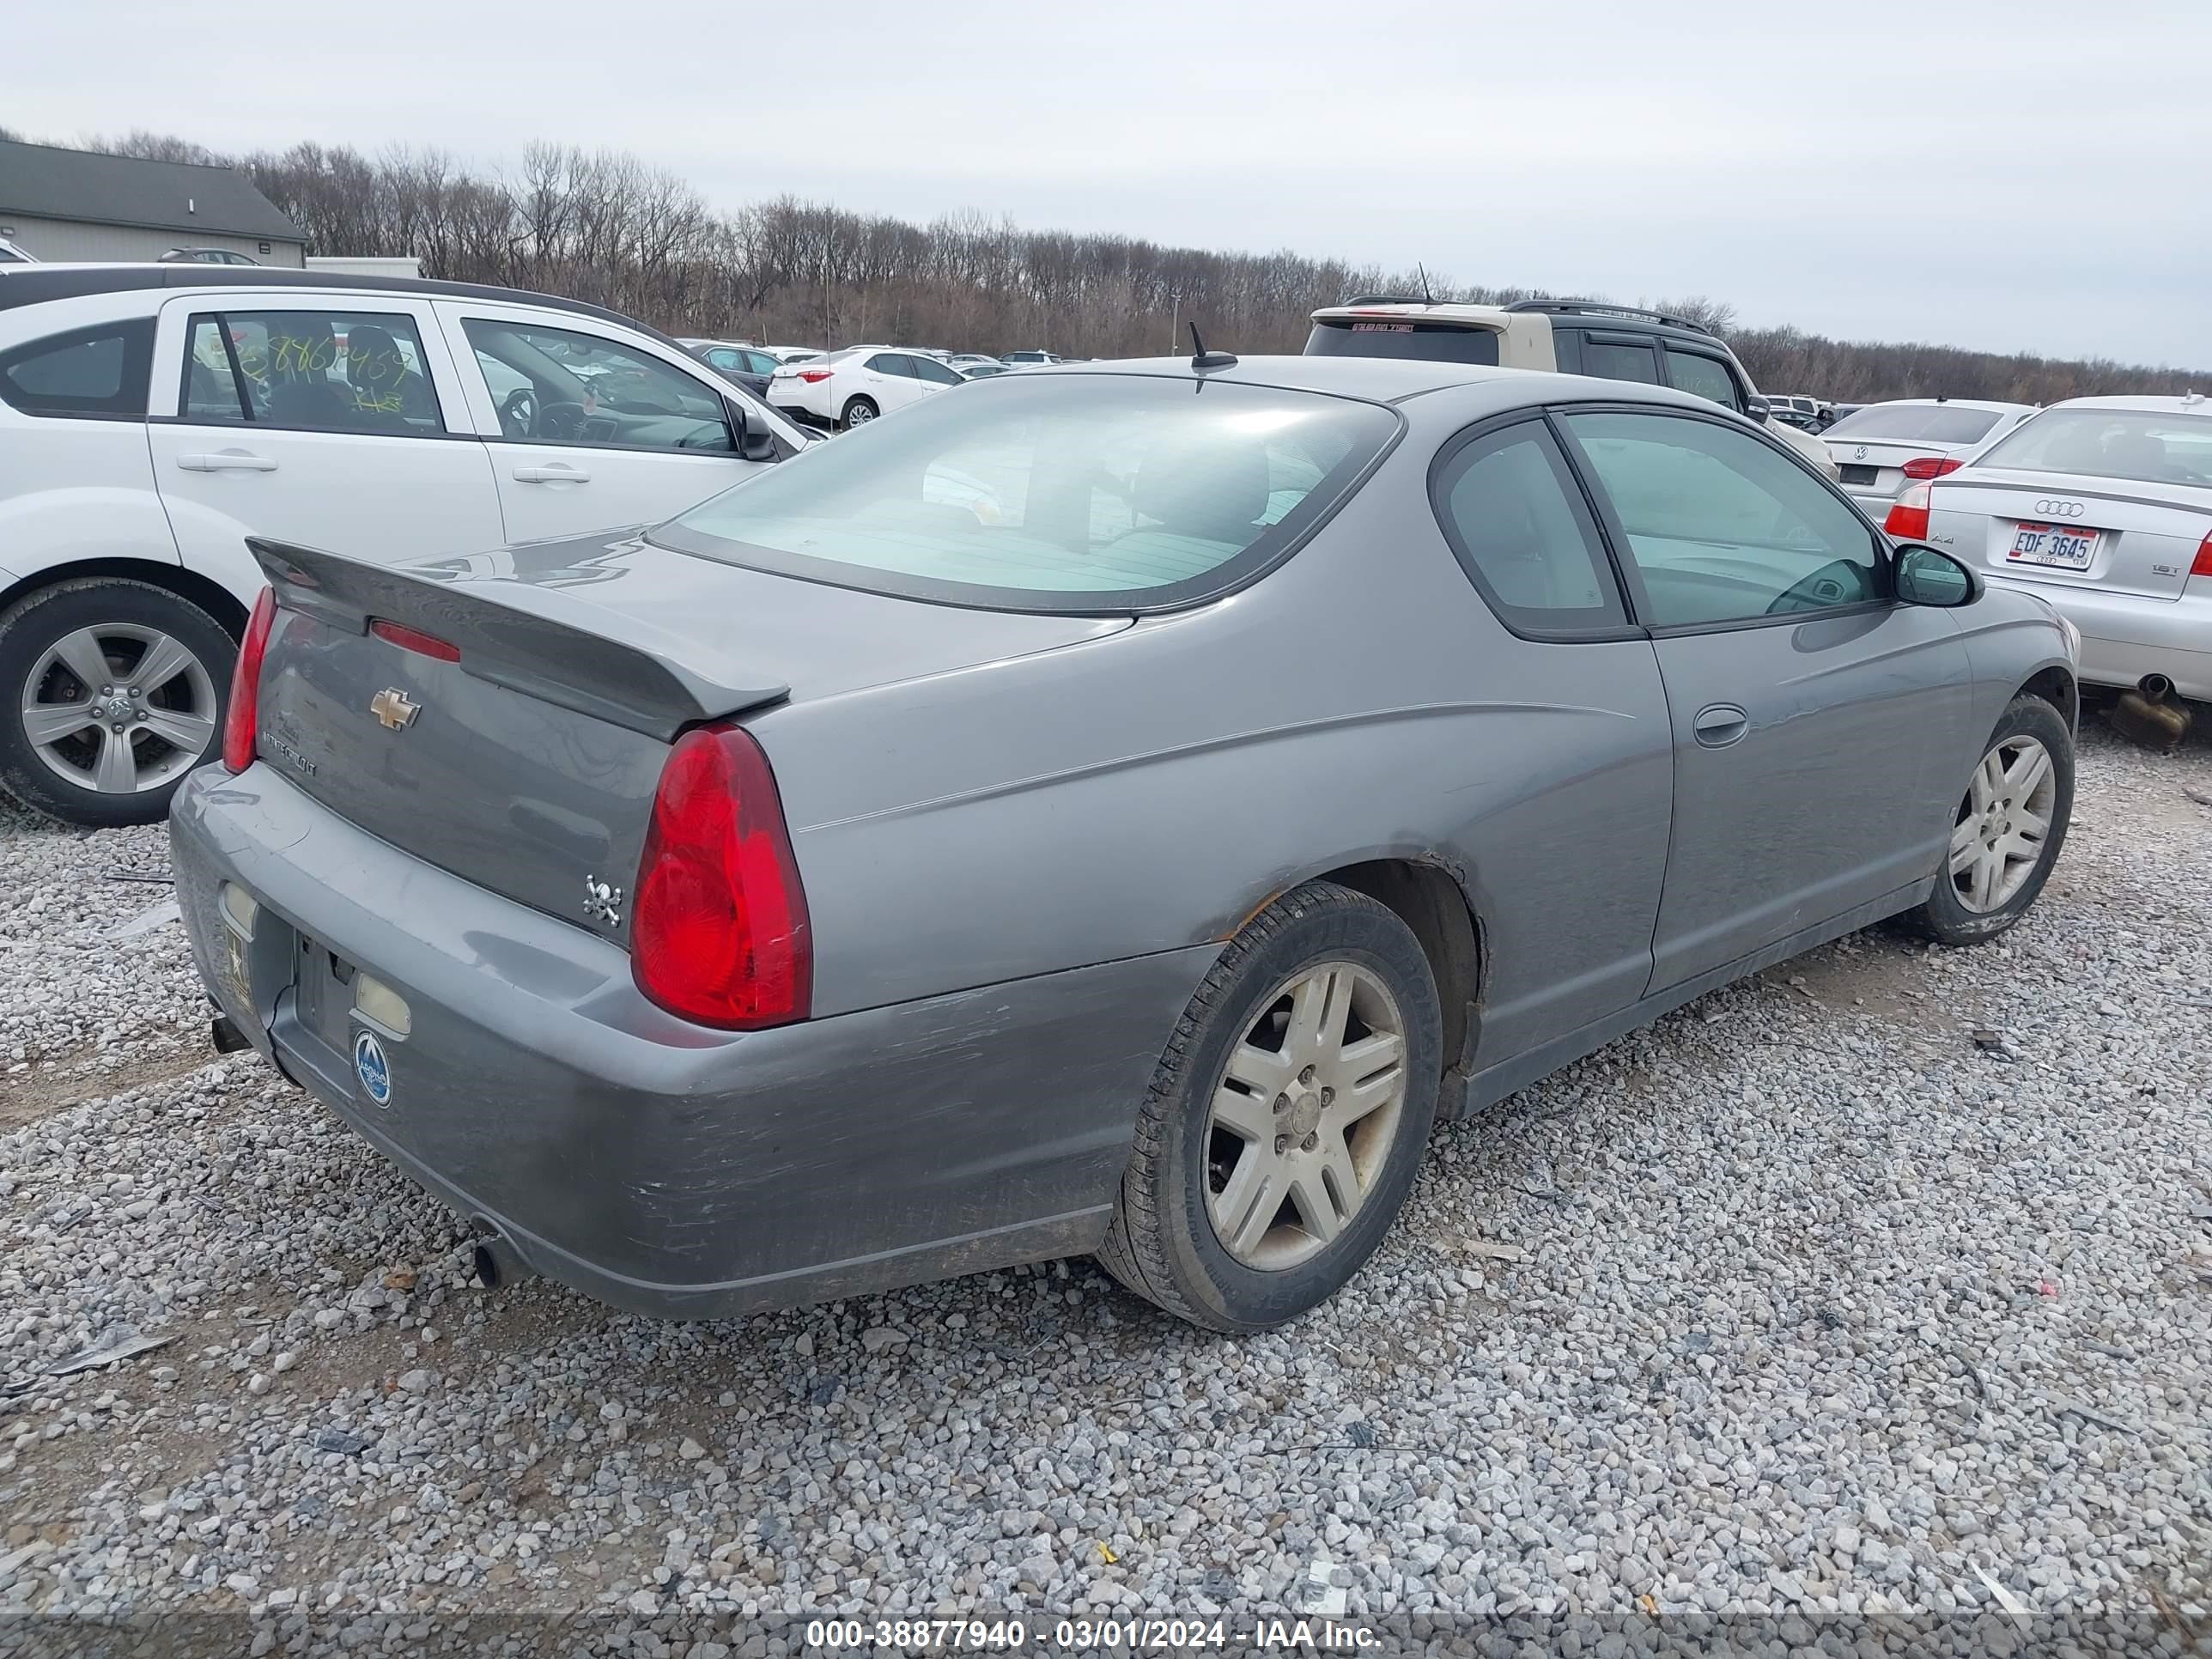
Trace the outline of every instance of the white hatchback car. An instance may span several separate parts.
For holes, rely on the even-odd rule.
[[[818,425],[848,429],[964,381],[965,377],[944,362],[919,350],[860,345],[833,352],[820,360],[783,365],[772,374],[768,394],[770,404],[790,416]]]
[[[809,439],[663,336],[607,310],[518,291],[438,283],[205,264],[64,265],[0,266],[0,785],[33,806],[75,823],[112,825],[160,819],[178,782],[216,743],[238,636],[264,579],[244,541],[258,533],[385,562],[658,521],[803,448]]]
[[[2142,686],[2155,702],[2170,689],[2190,699],[2212,700],[2212,401],[2193,393],[2184,397],[2106,397],[2068,400],[2039,411],[1955,471],[1909,487],[1889,510],[1885,528],[1893,538],[1927,542],[1949,551],[1995,582],[2019,586],[2042,597],[2081,632],[2081,678],[2106,687]]]

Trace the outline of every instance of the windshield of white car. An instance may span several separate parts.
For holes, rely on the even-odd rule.
[[[1396,415],[1379,404],[1291,390],[1160,375],[1007,375],[919,404],[808,452],[802,463],[770,469],[648,532],[652,542],[725,562],[874,591],[952,603],[1060,614],[1157,609],[1218,594],[1272,563],[1309,531],[1384,450],[1401,427]]]
[[[1963,444],[1980,441],[1994,428],[1999,418],[1998,411],[1944,404],[1900,404],[1870,406],[1841,418],[1822,434],[1831,440],[1918,441]]]
[[[2212,417],[2094,407],[2047,410],[2027,421],[1976,459],[1978,466],[2131,481],[2212,486]]]

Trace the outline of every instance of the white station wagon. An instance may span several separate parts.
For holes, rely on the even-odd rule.
[[[264,578],[243,540],[261,534],[386,562],[661,520],[806,446],[808,436],[661,334],[611,311],[520,291],[441,283],[196,264],[0,266],[0,785],[31,805],[66,821],[102,826],[159,820],[179,781],[217,742],[236,642]]]

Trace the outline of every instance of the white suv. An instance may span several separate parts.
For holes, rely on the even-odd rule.
[[[106,826],[160,819],[177,784],[217,743],[237,636],[264,579],[244,540],[259,534],[381,562],[483,550],[503,544],[656,522],[805,447],[806,436],[664,337],[615,313],[520,291],[437,283],[188,264],[99,265],[0,265],[0,784],[30,805],[71,823]]]

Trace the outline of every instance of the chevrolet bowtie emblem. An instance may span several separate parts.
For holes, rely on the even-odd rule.
[[[369,711],[386,728],[396,731],[409,726],[419,713],[421,706],[398,688],[386,688],[375,695],[369,705]]]

